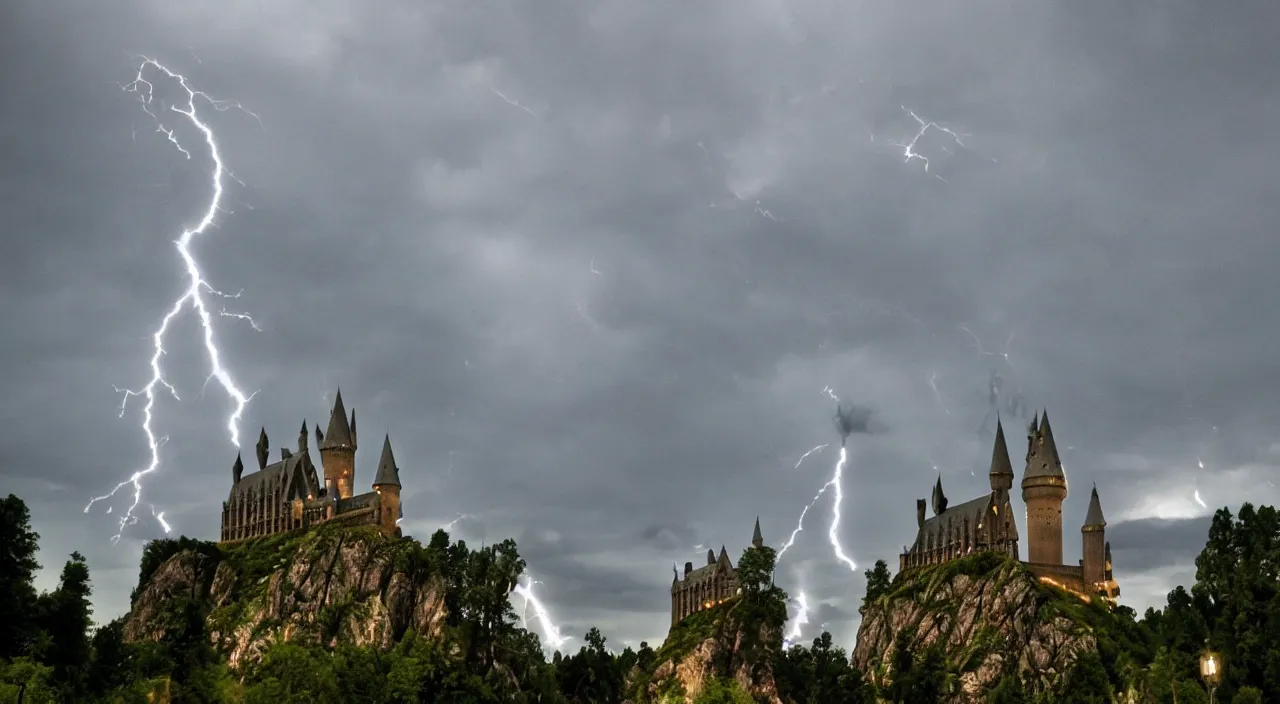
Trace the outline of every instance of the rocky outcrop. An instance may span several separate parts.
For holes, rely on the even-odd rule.
[[[986,702],[988,693],[1005,674],[1016,674],[1032,692],[1051,689],[1084,652],[1096,652],[1097,644],[1090,622],[1109,613],[1102,604],[1087,605],[1080,597],[1038,582],[1019,562],[991,555],[981,555],[899,577],[888,592],[865,609],[851,663],[876,685],[886,686],[893,678],[892,663],[900,638],[909,638],[908,649],[915,654],[937,644],[945,654],[948,672],[954,674],[951,703]]]
[[[781,630],[764,627],[747,628],[734,610],[735,602],[729,603],[692,615],[673,628],[657,653],[650,671],[633,670],[628,678],[627,691],[633,693],[627,704],[659,703],[663,704],[692,703],[715,679],[719,685],[735,686],[757,701],[781,704],[772,672],[773,657],[781,647]]]
[[[333,527],[306,533],[277,536],[211,551],[219,557],[183,549],[165,560],[140,587],[124,628],[127,640],[161,640],[190,625],[193,615],[203,619],[203,631],[232,668],[240,669],[255,661],[273,642],[296,641],[334,646],[343,643],[386,650],[410,628],[422,635],[439,638],[445,618],[444,581],[424,568],[421,560],[401,559],[422,549],[412,538],[387,538],[374,529]]]

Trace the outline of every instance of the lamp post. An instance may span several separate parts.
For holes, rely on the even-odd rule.
[[[1209,696],[1209,703],[1213,704],[1216,689],[1221,681],[1225,667],[1221,655],[1209,649],[1206,643],[1206,648],[1200,657],[1199,664],[1200,674],[1205,683]]]

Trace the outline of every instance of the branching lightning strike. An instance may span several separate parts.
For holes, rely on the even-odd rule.
[[[524,601],[521,617],[522,627],[528,629],[527,610],[531,605],[534,610],[534,614],[543,632],[543,641],[554,650],[558,650],[572,638],[562,635],[558,626],[556,626],[547,608],[533,593],[533,585],[542,583],[526,576],[526,583],[517,583],[511,593],[520,595]]]
[[[184,265],[188,286],[172,304],[153,334],[153,352],[150,358],[151,379],[139,390],[118,389],[123,395],[121,410],[123,416],[129,397],[145,397],[141,427],[149,445],[150,461],[146,467],[136,471],[106,494],[91,499],[84,509],[86,514],[95,503],[112,497],[127,485],[133,486],[133,502],[119,520],[119,530],[112,538],[113,544],[119,540],[126,526],[135,520],[134,512],[141,500],[142,479],[160,468],[159,451],[165,440],[156,436],[153,425],[157,387],[163,387],[177,401],[179,396],[174,386],[165,379],[160,360],[166,355],[164,343],[170,324],[188,305],[199,316],[210,370],[209,379],[215,379],[235,404],[226,422],[231,442],[239,447],[238,423],[253,394],[246,395],[235,383],[231,375],[223,365],[215,337],[211,307],[205,297],[205,293],[224,298],[237,298],[239,294],[229,295],[215,289],[206,281],[191,250],[192,241],[210,229],[222,207],[226,178],[235,178],[224,165],[216,137],[212,129],[199,115],[196,102],[203,101],[220,113],[235,107],[261,122],[259,117],[236,102],[218,100],[189,86],[187,79],[154,59],[143,57],[134,80],[121,88],[136,95],[143,109],[155,122],[157,131],[189,160],[192,155],[153,109],[155,85],[145,77],[149,69],[177,83],[187,95],[185,105],[167,105],[169,110],[184,118],[203,135],[213,166],[210,176],[212,191],[207,207],[195,225],[184,229],[175,244]],[[219,315],[245,320],[257,330],[257,324],[246,314],[218,310]],[[169,528],[161,512],[154,515],[168,533]]]
[[[907,112],[919,125],[919,131],[907,142],[889,142],[890,146],[898,147],[903,149],[904,162],[908,163],[914,159],[923,160],[925,173],[929,173],[930,162],[927,157],[915,151],[915,147],[918,141],[932,128],[951,136],[955,143],[961,147],[966,147],[958,134],[952,130],[939,125],[934,121],[922,119],[913,111],[902,106],[903,111]],[[934,174],[936,178],[945,181],[940,175]],[[944,147],[944,151],[951,152]]]
[[[785,544],[778,551],[777,557],[778,561],[793,544],[803,528],[803,521],[808,512],[829,489],[835,489],[832,505],[832,516],[828,531],[828,538],[836,558],[856,573],[857,565],[846,553],[839,539],[839,526],[843,501],[843,470],[847,463],[847,449],[845,444],[851,431],[846,426],[845,417],[837,405],[837,419],[842,422],[840,455],[830,479],[819,490],[812,501],[802,511],[796,527]],[[839,400],[832,388],[828,386],[822,391],[839,404]]]

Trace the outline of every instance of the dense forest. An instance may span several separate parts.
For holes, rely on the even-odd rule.
[[[123,618],[95,627],[90,601],[91,577],[83,555],[71,553],[55,590],[39,595],[34,586],[38,543],[25,502],[12,495],[0,501],[0,702],[148,702],[161,692],[176,702],[549,702],[613,704],[636,699],[630,683],[662,657],[664,646],[613,651],[597,628],[588,630],[577,653],[546,655],[536,635],[521,628],[508,594],[525,567],[512,540],[476,550],[440,531],[411,558],[442,572],[447,584],[445,638],[432,640],[408,632],[387,652],[341,644],[334,648],[279,642],[244,672],[233,672],[215,651],[205,631],[205,614],[194,601],[178,614],[182,622],[163,643],[125,641]],[[1228,667],[1215,699],[1221,702],[1280,702],[1280,516],[1274,508],[1244,505],[1235,517],[1227,508],[1216,512],[1204,548],[1196,560],[1196,584],[1171,591],[1162,610],[1149,609],[1141,618],[1127,607],[1117,607],[1114,632],[1097,634],[1098,654],[1084,657],[1065,678],[1067,697],[1051,701],[1191,703],[1209,701],[1198,675],[1198,658],[1207,646],[1222,654]],[[769,652],[779,698],[798,704],[845,702],[930,702],[944,697],[950,680],[938,651],[894,653],[893,684],[879,692],[851,667],[849,655],[824,632],[809,645]],[[785,611],[785,593],[763,577],[772,571],[773,551],[765,548],[742,558],[761,578],[747,581],[743,602],[751,613],[773,622]],[[218,550],[210,543],[185,539],[150,542],[141,559],[140,584],[168,557],[183,549]],[[697,699],[698,704],[747,703],[753,699],[731,680],[709,682]],[[1007,678],[991,694],[992,703],[1035,702],[1016,678]],[[867,575],[865,605],[893,587],[890,573],[881,561]]]

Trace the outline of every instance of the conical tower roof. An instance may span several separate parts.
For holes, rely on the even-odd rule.
[[[1043,410],[1040,416],[1040,423],[1037,437],[1032,441],[1034,444],[1030,452],[1025,476],[1023,482],[1037,478],[1049,477],[1065,479],[1059,455],[1047,414],[1047,410]]]
[[[759,517],[757,516],[755,521],[752,540],[752,546],[759,547],[763,545],[763,540],[760,526]]]
[[[1014,475],[1001,422],[998,420],[992,458],[990,466],[989,474],[993,476],[1006,476],[1013,477]]]
[[[338,389],[328,426],[321,449],[344,448],[353,448],[350,426],[348,420],[340,389]]]
[[[1100,528],[1105,527],[1106,523],[1100,504],[1099,496],[1095,484],[1092,489],[1089,506],[1087,512],[1084,524],[1084,528]]]
[[[935,486],[932,493],[932,505],[935,515],[939,515],[946,511],[947,504],[947,499],[943,491],[941,480],[941,474],[939,473]]]
[[[388,434],[384,439],[384,444],[373,484],[374,486],[385,485],[401,486],[398,474],[398,469],[393,454]]]

